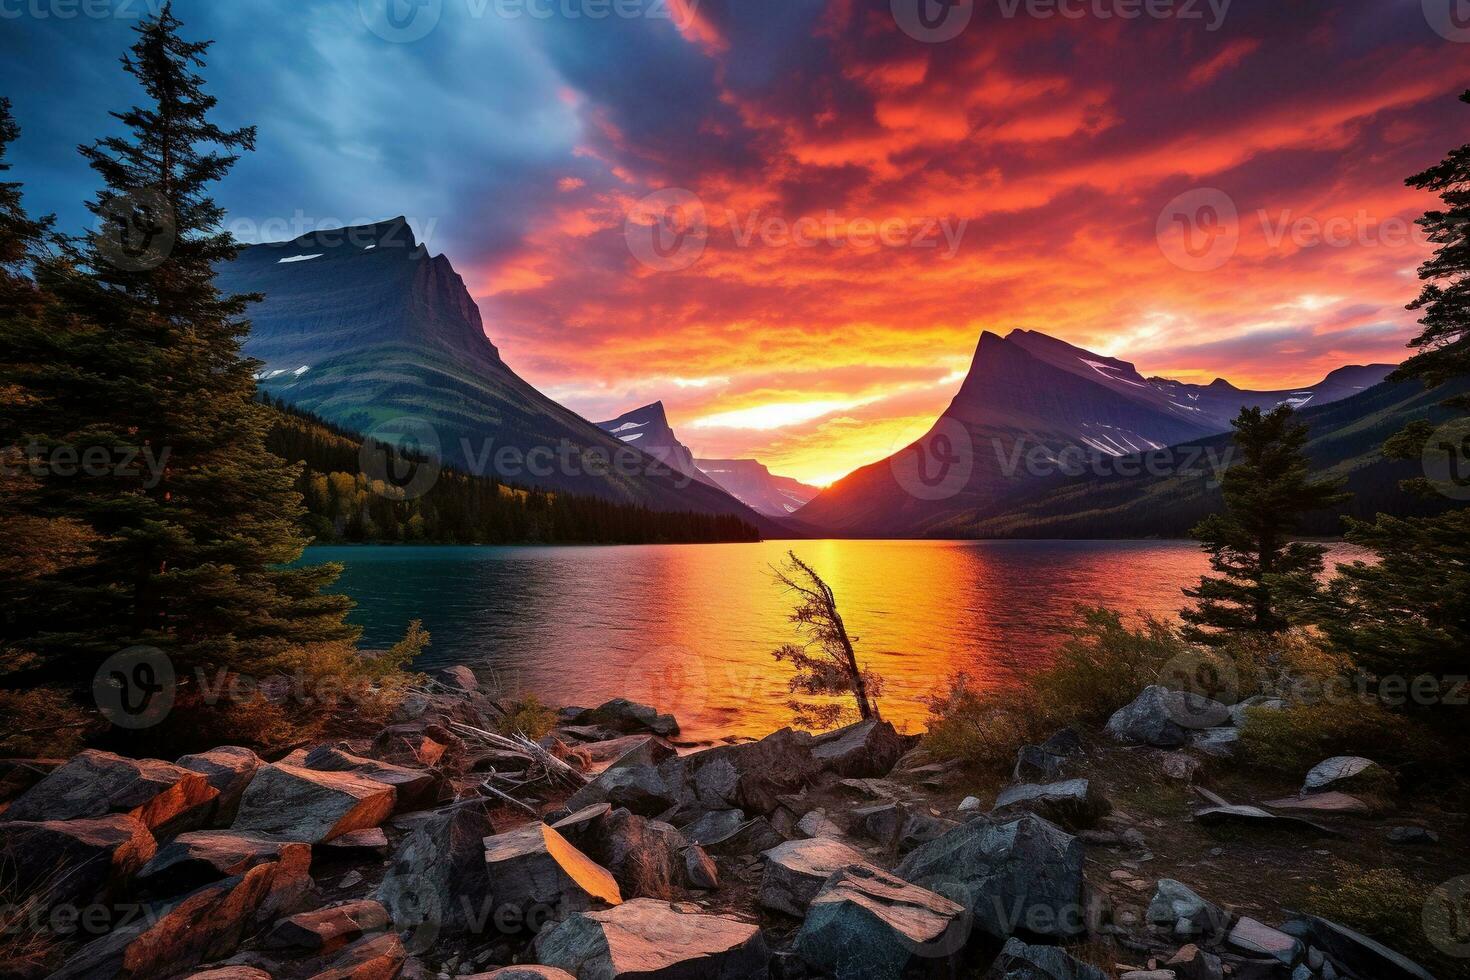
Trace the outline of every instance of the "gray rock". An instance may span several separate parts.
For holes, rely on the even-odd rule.
[[[1439,835],[1433,831],[1425,828],[1413,826],[1397,826],[1389,829],[1387,836],[1388,842],[1398,845],[1431,845],[1439,842]]]
[[[234,746],[223,746],[202,753],[186,755],[177,760],[177,765],[201,774],[218,793],[209,819],[215,826],[228,826],[233,820],[244,792],[263,762],[251,749]]]
[[[784,729],[755,742],[716,747],[663,762],[658,769],[666,785],[679,788],[681,810],[690,813],[739,808],[749,814],[770,815],[781,803],[781,797],[807,788],[824,770],[813,754],[814,740],[808,733]]]
[[[920,961],[932,969],[941,970],[947,961],[952,968],[969,936],[969,923],[964,906],[869,865],[860,864],[843,869],[832,875],[810,905],[793,948],[798,957],[813,968],[839,980],[898,980],[911,962]]]
[[[1291,967],[1301,960],[1305,952],[1304,944],[1300,940],[1249,917],[1241,917],[1228,934],[1228,943],[1233,947],[1252,954],[1267,956]]]
[[[1014,937],[1007,941],[985,976],[985,980],[1108,980],[1100,969],[1075,959],[1056,946],[1029,945]]]
[[[1000,793],[991,814],[997,819],[1019,815],[1021,811],[1033,812],[1069,829],[1082,829],[1094,826],[1098,820],[1112,810],[1110,802],[1094,789],[1089,780],[1080,778],[1045,785],[1025,784],[1011,786]]]
[[[8,883],[13,884],[19,895],[42,894],[50,907],[60,904],[83,905],[96,901],[105,903],[124,892],[133,876],[154,857],[157,847],[154,837],[140,820],[128,814],[111,814],[107,816],[60,821],[14,821],[0,824],[0,847]]]
[[[909,808],[903,804],[895,802],[887,802],[866,807],[856,808],[851,813],[856,826],[861,833],[880,844],[891,847],[896,847],[900,833],[909,817]]]
[[[1147,921],[1153,925],[1164,927],[1177,937],[1198,937],[1210,945],[1218,945],[1226,936],[1230,921],[1229,915],[1221,908],[1205,900],[1187,886],[1173,879],[1160,879],[1146,914]]]
[[[760,905],[799,918],[805,915],[807,907],[833,873],[847,866],[866,863],[863,855],[839,841],[828,838],[813,838],[782,843],[765,853],[766,862],[758,897]]]
[[[812,756],[821,768],[844,777],[857,778],[886,776],[909,747],[909,740],[898,734],[890,723],[878,720],[867,720],[816,737],[812,744]]]
[[[1083,744],[1081,737],[1076,730],[1070,727],[1064,727],[1053,734],[1040,746],[1043,750],[1057,756],[1067,757],[1078,753],[1082,750]]]
[[[1012,773],[1013,780],[1020,783],[1045,783],[1054,781],[1062,775],[1066,762],[1065,758],[1034,745],[1025,745],[1018,750],[1016,763]]]
[[[532,905],[554,910],[553,918],[589,909],[599,903],[616,904],[622,900],[619,886],[610,873],[576,848],[556,831],[540,823],[532,823],[512,831],[486,838],[484,842],[486,867],[497,907],[526,909]]]
[[[1161,761],[1161,767],[1166,777],[1188,783],[1195,782],[1202,767],[1202,763],[1194,757],[1182,752],[1169,752],[1164,755]]]
[[[1173,971],[1179,980],[1224,980],[1224,967],[1220,957],[1201,949],[1196,945],[1190,944],[1182,947],[1164,964],[1165,968]]]
[[[1263,805],[1272,809],[1296,813],[1361,816],[1370,814],[1373,810],[1365,801],[1344,793],[1331,791],[1315,794],[1268,801]]]
[[[736,809],[706,812],[682,827],[682,831],[691,842],[702,845],[728,837],[743,825],[747,819],[744,812]]]
[[[590,831],[583,835],[578,845],[589,858],[606,868],[617,882],[624,898],[655,898],[667,901],[674,899],[684,876],[683,850],[690,844],[679,831],[669,824],[644,818],[622,808],[591,824]]]
[[[636,899],[608,910],[580,912],[540,933],[535,942],[535,956],[540,963],[564,970],[583,980],[764,980],[768,974],[769,952],[759,927],[728,916],[698,913],[652,899]]]
[[[261,767],[243,795],[233,829],[315,844],[358,830],[379,825],[393,812],[396,792],[392,786],[351,773],[319,771],[282,763]]]
[[[1217,758],[1231,758],[1239,748],[1240,731],[1233,727],[1221,726],[1190,732],[1189,737],[1189,746],[1195,750]]]
[[[1269,710],[1283,710],[1287,705],[1287,701],[1259,694],[1234,705],[1229,708],[1231,723],[1237,727],[1245,727],[1248,721],[1247,712],[1252,709]]]
[[[87,748],[29,788],[0,815],[0,821],[40,822],[100,817],[119,812],[136,818],[157,835],[166,835],[180,828],[179,823],[193,813],[204,817],[219,794],[200,773],[170,763],[151,759],[137,760]]]
[[[957,812],[967,814],[979,813],[982,808],[982,804],[978,797],[971,796],[966,796],[957,807]]]
[[[1371,760],[1362,757],[1340,756],[1327,759],[1317,765],[1305,777],[1302,789],[1302,794],[1322,792],[1328,790],[1349,790],[1357,786],[1369,786],[1388,782],[1391,778],[1387,772]]]
[[[466,692],[475,692],[479,690],[479,685],[477,677],[469,667],[462,665],[456,665],[438,670],[438,680],[455,690]]]
[[[1433,980],[1425,969],[1406,957],[1355,931],[1319,917],[1305,915],[1283,927],[1283,931],[1289,929],[1293,935],[1305,935],[1314,947],[1320,948],[1339,966],[1355,976],[1371,977],[1375,980]]]
[[[820,837],[840,838],[844,835],[842,829],[828,817],[825,811],[818,809],[810,812],[800,818],[796,825],[797,832],[803,836],[811,838]]]
[[[1134,701],[1112,715],[1107,724],[1107,731],[1116,741],[1168,748],[1183,745],[1187,740],[1187,731],[1218,727],[1229,720],[1229,709],[1217,702],[1192,693],[1170,691],[1156,684],[1144,689]]]
[[[505,967],[486,973],[470,976],[466,980],[577,980],[571,974],[553,967],[526,964],[514,966]]]
[[[417,809],[432,803],[440,781],[439,775],[424,769],[407,767],[355,755],[339,748],[323,745],[306,754],[303,765],[307,769],[323,772],[348,773],[395,788],[395,807],[399,812]]]
[[[600,726],[624,733],[650,733],[667,738],[678,735],[680,730],[676,719],[670,714],[660,714],[655,708],[623,698],[614,698],[596,708],[585,710],[573,717],[570,723],[577,726]]]
[[[1083,849],[1081,842],[1042,818],[1027,815],[1004,824],[980,817],[911,852],[895,870],[905,880],[946,895],[964,896],[978,927],[999,940],[1018,934],[1062,939],[1085,931],[1082,913]]]
[[[910,812],[903,822],[897,842],[898,853],[907,853],[920,846],[935,840],[961,825],[958,821],[937,817],[921,811]]]
[[[585,749],[594,765],[604,759],[607,751],[614,748],[621,750],[614,757],[609,769],[643,766],[656,767],[665,761],[678,755],[677,749],[667,741],[657,736],[630,736],[600,743],[592,743]]]
[[[230,877],[242,875],[255,866],[289,859],[293,850],[299,852],[293,860],[310,863],[310,846],[300,842],[287,842],[258,834],[228,830],[211,830],[185,833],[164,845],[138,874],[139,885],[150,895],[162,897],[175,896]]]
[[[621,808],[642,816],[658,816],[673,807],[679,799],[678,785],[670,785],[665,779],[660,769],[649,765],[632,764],[625,766],[609,768],[575,793],[566,803],[567,808],[575,810],[606,802],[616,809]]]
[[[742,824],[725,837],[709,841],[702,845],[708,853],[725,856],[752,855],[763,852],[784,842],[785,838],[778,834],[764,817],[757,817]]]
[[[387,911],[380,903],[370,900],[359,900],[304,912],[283,919],[276,923],[262,940],[262,947],[269,949],[293,949],[318,954],[331,953],[371,932],[383,931],[390,923]]]
[[[411,833],[400,843],[375,894],[401,929],[428,923],[447,932],[465,932],[475,927],[472,917],[478,915],[490,894],[490,881],[486,869],[485,839],[496,831],[483,807],[474,804],[451,807],[432,813],[416,823]]]
[[[719,888],[719,873],[715,863],[699,845],[689,845],[682,852],[684,871],[684,883],[687,888],[699,890],[713,890]]]

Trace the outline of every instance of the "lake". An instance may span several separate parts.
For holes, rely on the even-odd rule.
[[[534,692],[550,705],[591,705],[622,695],[675,712],[688,739],[763,734],[791,721],[785,704],[788,669],[769,654],[796,637],[788,620],[790,600],[774,582],[770,569],[792,548],[831,583],[861,659],[886,678],[882,714],[901,727],[919,731],[926,713],[923,699],[951,673],[965,670],[981,685],[1010,684],[1019,672],[1048,662],[1078,602],[1171,616],[1185,603],[1179,591],[1208,568],[1198,545],[1184,541],[893,541],[819,540],[752,544],[588,547],[324,546],[309,549],[305,561],[339,561],[347,567],[339,586],[359,603],[351,619],[365,628],[364,644],[381,649],[399,638],[410,619],[420,618],[433,637],[420,668],[464,664],[508,692]],[[1334,544],[1328,560],[1360,557],[1356,548]]]

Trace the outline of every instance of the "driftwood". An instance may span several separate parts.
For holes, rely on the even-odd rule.
[[[558,783],[574,787],[581,787],[589,781],[587,776],[579,772],[522,733],[506,736],[452,720],[449,724],[451,730],[462,737],[480,742],[500,750],[514,753],[528,759],[535,768],[539,768],[540,774],[516,780],[499,774],[492,774],[492,778],[508,783],[518,788],[545,780],[554,785]]]

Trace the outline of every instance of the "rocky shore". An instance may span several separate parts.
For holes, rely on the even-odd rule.
[[[741,980],[751,978],[962,976],[1006,980],[1424,980],[1431,975],[1409,957],[1329,920],[1272,906],[1269,885],[1241,887],[1267,867],[1290,878],[1298,854],[1330,855],[1333,846],[1421,847],[1432,861],[1441,836],[1423,822],[1395,822],[1371,794],[1353,795],[1380,777],[1369,759],[1325,759],[1295,792],[1264,802],[1238,803],[1200,784],[1233,751],[1241,709],[1154,687],[1112,717],[1105,732],[1060,731],[1045,743],[1021,749],[1010,784],[983,789],[881,720],[817,736],[785,728],[758,741],[698,748],[677,745],[677,719],[625,700],[559,712],[560,725],[528,752],[493,735],[507,714],[465,668],[450,669],[373,738],[321,744],[268,763],[246,748],[222,747],[167,763],[87,750],[70,759],[0,762],[0,856],[10,948],[29,952],[0,965],[1,977],[377,980],[434,977]]]

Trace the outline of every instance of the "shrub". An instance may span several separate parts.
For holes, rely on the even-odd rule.
[[[1419,725],[1369,699],[1338,703],[1294,704],[1278,710],[1259,708],[1247,709],[1241,735],[1243,760],[1254,766],[1300,776],[1325,758],[1342,755],[1363,755],[1392,768],[1430,763],[1439,755],[1434,743]]]
[[[28,690],[0,690],[0,757],[66,757],[80,749],[85,734],[96,724],[73,700],[68,692],[47,688],[35,688]]]
[[[1396,869],[1363,869],[1341,863],[1336,867],[1337,879],[1331,886],[1312,885],[1305,903],[1305,911],[1356,930],[1413,959],[1424,960],[1435,974],[1442,977],[1470,978],[1470,964],[1437,953],[1426,935],[1425,927],[1443,929],[1446,936],[1458,936],[1456,923],[1442,918],[1436,927],[1436,915],[1454,916],[1455,910],[1431,903],[1431,891]]]
[[[511,702],[506,718],[498,726],[502,734],[522,734],[533,740],[539,740],[555,728],[558,718],[556,712],[542,703],[536,695],[532,694],[522,699]]]

